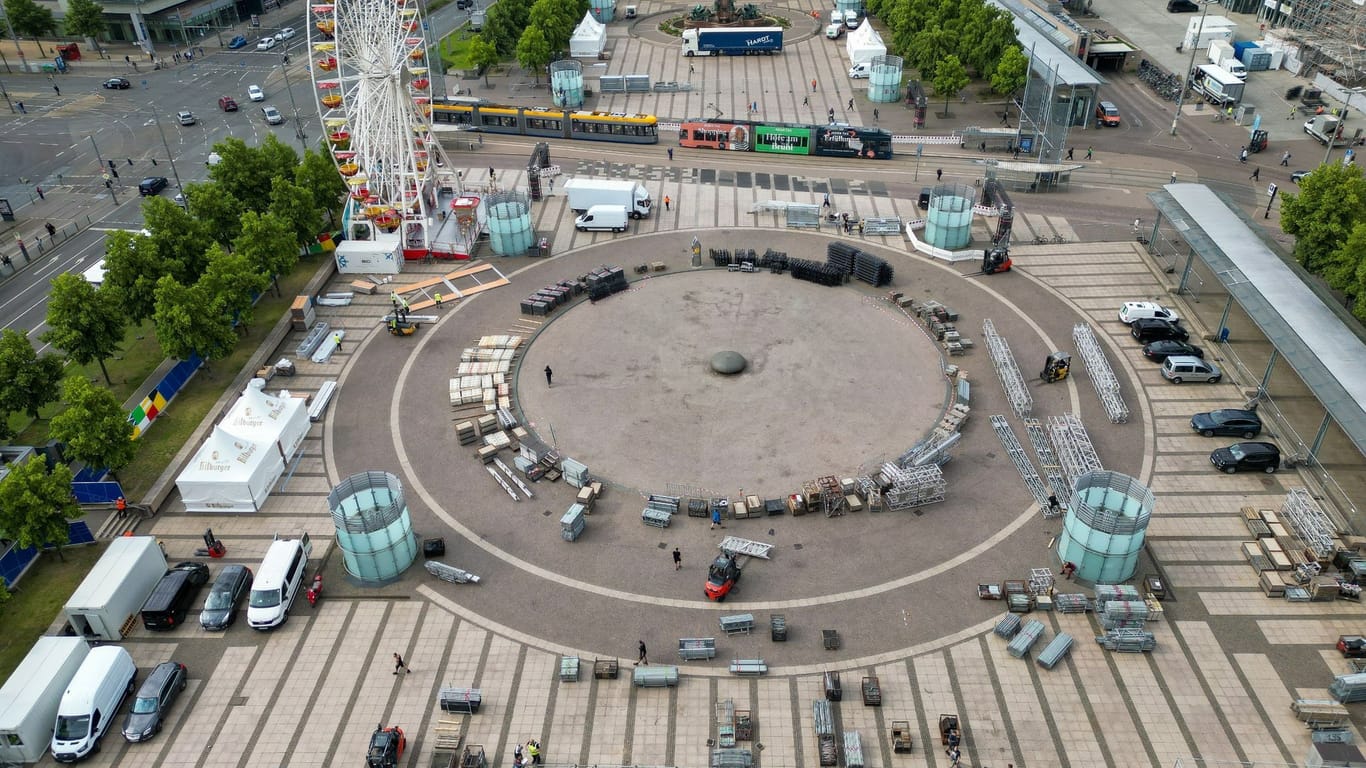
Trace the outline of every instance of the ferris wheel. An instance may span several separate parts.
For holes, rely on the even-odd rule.
[[[350,192],[346,219],[353,228],[368,227],[371,239],[401,236],[401,247],[409,258],[428,255],[431,245],[432,212],[436,205],[436,170],[446,165],[444,154],[431,132],[431,82],[425,38],[416,0],[347,0],[311,5],[310,46],[316,56],[309,69],[322,106],[320,114],[330,150]]]

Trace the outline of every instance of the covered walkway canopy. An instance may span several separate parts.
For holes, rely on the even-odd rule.
[[[1279,408],[1299,437],[1299,445],[1285,445],[1284,435],[1278,435],[1283,453],[1306,452],[1302,458],[1316,464],[1343,466],[1346,472],[1333,472],[1336,483],[1359,485],[1366,463],[1366,348],[1355,321],[1332,297],[1321,297],[1298,270],[1272,250],[1243,214],[1203,184],[1177,183],[1147,195],[1160,214],[1179,232],[1191,250],[1181,270],[1178,293],[1191,293],[1192,287],[1212,275],[1229,299],[1203,311],[1223,313],[1208,326],[1219,330],[1223,351],[1245,365],[1260,380],[1257,395],[1286,400]],[[1231,312],[1234,302],[1273,348],[1263,357],[1256,352],[1256,339],[1239,337]],[[1321,407],[1316,421],[1290,399],[1305,393],[1290,391],[1287,373],[1293,373]],[[1246,363],[1264,357],[1265,367],[1259,371]],[[1347,498],[1363,498],[1358,488],[1348,488]],[[1330,445],[1339,434],[1352,445]],[[1204,292],[1201,303],[1208,306],[1210,293]],[[1284,373],[1277,371],[1280,359],[1286,364]],[[1347,455],[1355,445],[1356,455]]]

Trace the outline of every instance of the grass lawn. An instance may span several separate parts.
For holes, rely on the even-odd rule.
[[[6,603],[0,605],[0,626],[4,626],[4,631],[0,633],[0,680],[7,679],[28,652],[38,637],[44,634],[80,582],[105,550],[106,542],[63,549],[61,561],[54,553],[43,553],[19,583],[19,588]]]
[[[472,41],[476,36],[467,26],[462,26],[450,35],[443,39],[440,44],[440,54],[446,65],[447,70],[471,70],[476,68],[469,57],[469,48]]]

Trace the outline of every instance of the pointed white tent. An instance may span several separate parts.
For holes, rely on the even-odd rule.
[[[852,64],[869,63],[876,57],[884,55],[888,52],[879,34],[873,27],[869,20],[865,19],[862,24],[847,36],[846,49]]]
[[[234,436],[216,426],[213,432],[190,463],[177,478],[177,487],[189,512],[253,512],[259,510],[284,469],[284,461],[276,446]]]
[[[589,10],[572,34],[570,42],[570,56],[576,58],[595,58],[605,48],[606,38],[606,26],[595,19]]]
[[[292,460],[310,427],[306,404],[302,398],[291,397],[286,394],[272,396],[259,389],[248,387],[219,425],[227,432],[237,437],[277,446],[285,462]]]

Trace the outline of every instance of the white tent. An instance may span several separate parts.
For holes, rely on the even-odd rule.
[[[302,398],[291,397],[286,394],[272,396],[259,389],[248,387],[219,425],[228,433],[236,437],[267,445],[275,445],[286,463],[293,459],[310,427],[306,403]]]
[[[576,58],[595,58],[603,51],[606,41],[606,26],[595,19],[589,10],[572,34],[570,42],[570,56]]]
[[[236,437],[217,426],[190,463],[177,478],[177,487],[189,512],[249,512],[258,511],[285,468],[284,460],[276,445]]]
[[[854,31],[847,35],[846,49],[852,64],[869,63],[877,56],[886,55],[887,50],[879,34],[873,27],[870,21],[866,17],[862,24]]]

